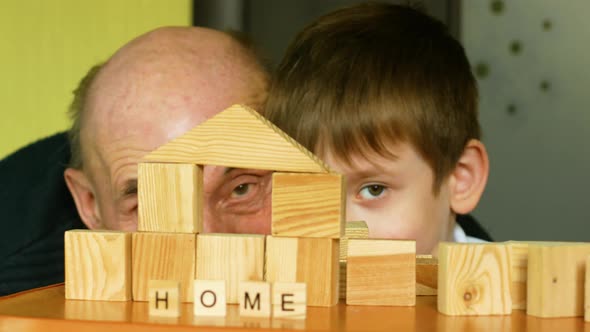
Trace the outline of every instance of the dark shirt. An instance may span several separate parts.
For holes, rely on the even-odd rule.
[[[2,213],[0,239],[0,296],[64,281],[64,232],[69,229],[86,228],[78,216],[74,202],[65,184],[63,173],[71,155],[66,133],[58,133],[27,146],[17,151],[0,161],[0,205]]]

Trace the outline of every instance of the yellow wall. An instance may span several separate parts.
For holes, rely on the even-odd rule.
[[[81,78],[93,64],[103,61],[127,41],[142,33],[162,25],[190,25],[192,20],[192,0],[0,0],[0,159],[20,147],[37,139],[67,128],[69,123],[65,112],[71,100],[71,93]]]

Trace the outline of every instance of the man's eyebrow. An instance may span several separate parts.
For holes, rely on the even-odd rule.
[[[224,174],[225,175],[226,175],[232,171],[236,169],[237,168],[231,167],[229,167],[225,169]]]
[[[123,197],[126,196],[137,194],[137,179],[131,179],[127,181],[126,181],[124,186],[122,192],[121,191]]]

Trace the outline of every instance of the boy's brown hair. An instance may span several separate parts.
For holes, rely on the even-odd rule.
[[[413,8],[389,4],[367,3],[338,10],[321,17],[309,25],[292,41],[272,82],[265,110],[267,118],[309,149],[319,154],[329,151],[339,160],[349,164],[353,155],[369,158],[371,154],[390,155],[389,146],[398,142],[409,142],[432,167],[435,179],[433,191],[437,192],[444,178],[452,172],[468,140],[480,138],[477,108],[478,99],[477,86],[463,48],[449,33],[442,23]]]

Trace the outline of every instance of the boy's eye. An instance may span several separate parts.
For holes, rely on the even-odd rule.
[[[385,186],[376,184],[371,184],[373,185],[368,185],[364,187],[360,190],[359,195],[364,199],[370,200],[375,199],[379,197],[383,194],[385,190]]]
[[[247,183],[243,183],[241,184],[240,184],[234,188],[231,194],[231,197],[235,198],[243,196],[247,194],[250,190],[251,184]]]

